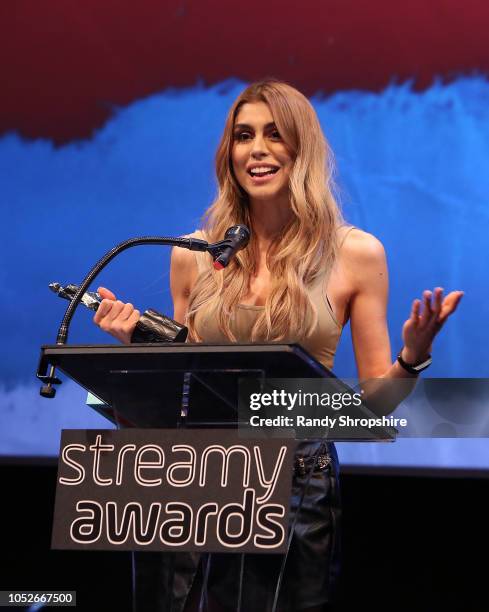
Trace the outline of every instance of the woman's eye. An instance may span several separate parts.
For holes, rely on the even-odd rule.
[[[282,139],[281,138],[280,133],[279,134],[278,130],[273,130],[270,134],[271,138],[278,140]]]
[[[248,132],[237,132],[239,133],[235,134],[235,139],[240,142],[246,141],[250,139],[251,138],[251,134]]]

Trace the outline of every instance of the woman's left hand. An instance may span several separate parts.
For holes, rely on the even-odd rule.
[[[460,291],[453,291],[443,298],[443,289],[438,287],[432,292],[428,290],[423,292],[423,307],[421,312],[421,299],[414,300],[410,317],[405,323],[402,330],[402,336],[404,343],[402,354],[403,359],[408,363],[419,363],[425,360],[431,352],[431,346],[434,339],[448,318],[456,309],[464,293]]]

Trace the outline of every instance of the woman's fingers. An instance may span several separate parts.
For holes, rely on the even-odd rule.
[[[98,308],[93,318],[95,324],[100,325],[101,323],[110,312],[115,302],[112,300],[107,299],[103,299]]]
[[[438,331],[442,326],[450,314],[455,311],[464,294],[462,291],[455,291],[450,293],[443,300],[443,288],[437,286],[433,292],[426,290],[423,293],[422,301],[423,307],[420,315],[421,305],[421,300],[414,300],[411,315],[411,319],[414,323],[419,322],[419,328],[429,327],[428,328],[434,327]]]
[[[118,300],[112,303],[112,307],[108,313],[105,318],[105,322],[109,324],[116,320],[120,315],[123,310],[125,305],[122,301]]]
[[[455,291],[448,294],[443,301],[438,319],[438,324],[442,325],[446,320],[457,308],[461,300],[464,295],[464,291]]]
[[[421,327],[428,326],[434,326],[437,322],[441,313],[443,301],[443,288],[439,287],[436,287],[433,292],[429,290],[425,290],[423,293],[423,307],[420,319]]]
[[[119,317],[121,321],[126,321],[131,316],[134,311],[134,306],[130,303],[126,303],[120,314],[120,317]]]
[[[126,333],[131,327],[131,318],[134,312],[136,312],[132,304],[128,303],[123,305],[123,307],[115,318],[111,320],[111,326],[114,331]]]
[[[124,330],[128,335],[129,333],[129,340],[136,325],[140,318],[140,311],[136,309],[135,308],[129,318],[125,321]]]
[[[439,287],[436,287],[434,291],[433,310],[435,312],[440,312],[443,298],[443,288]]]
[[[441,312],[443,295],[443,288],[439,287],[435,287],[433,294],[433,299],[431,303],[431,316],[429,322],[430,327],[434,327],[438,324],[438,320]]]
[[[103,299],[107,299],[115,301],[117,299],[114,293],[108,289],[104,287],[98,287],[97,291]]]
[[[431,318],[432,314],[431,301],[432,296],[432,292],[426,289],[423,293],[423,307],[421,315],[419,321],[421,327],[425,327]]]
[[[413,324],[417,325],[419,321],[419,317],[421,305],[421,301],[419,299],[415,299],[412,304],[412,306],[410,318]]]
[[[402,335],[406,350],[412,357],[411,362],[422,361],[431,351],[431,346],[436,335],[440,330],[447,319],[456,309],[464,294],[461,290],[449,293],[443,300],[443,291],[442,287],[436,287],[433,292],[427,290],[423,292],[422,301],[416,298],[412,304],[410,317],[403,326]]]
[[[124,303],[120,300],[116,300],[114,295],[110,290],[100,287],[98,291],[104,297],[93,319],[96,324],[103,330],[109,333],[124,343],[130,343],[132,333],[140,317],[140,312],[130,303]]]

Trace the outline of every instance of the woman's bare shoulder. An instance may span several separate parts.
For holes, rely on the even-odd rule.
[[[340,246],[338,256],[339,264],[351,289],[352,294],[377,286],[379,282],[386,283],[388,278],[386,257],[383,245],[375,236],[358,228],[349,227],[345,229],[339,228],[343,233],[343,242]]]
[[[381,241],[372,234],[364,231],[356,227],[350,226],[341,226],[338,231],[338,243],[340,247],[341,257],[354,262],[362,261],[363,262],[373,262],[385,259],[385,251]]]
[[[195,238],[202,239],[206,239],[203,230],[199,229],[196,229],[194,232],[186,234],[185,237]]]

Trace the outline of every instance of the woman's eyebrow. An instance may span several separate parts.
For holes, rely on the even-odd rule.
[[[234,129],[248,129],[252,130],[255,129],[251,126],[247,124],[243,123],[239,123],[235,124]],[[276,128],[276,123],[273,122],[266,124],[263,129],[267,129]]]

